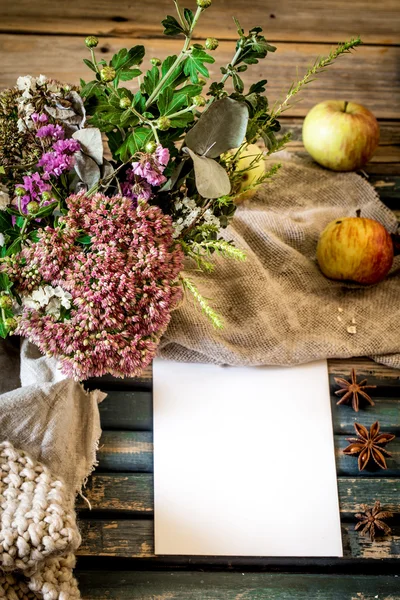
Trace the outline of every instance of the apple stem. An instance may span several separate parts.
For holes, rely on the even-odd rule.
[[[359,218],[361,215],[361,209],[357,209],[356,212],[356,216]]]
[[[347,101],[345,101],[344,104],[344,108],[343,112],[347,113],[346,112],[346,110],[349,102]]]

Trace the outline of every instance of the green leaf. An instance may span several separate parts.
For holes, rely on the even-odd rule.
[[[160,79],[160,75],[158,67],[154,66],[153,65],[152,69],[148,70],[143,80],[143,87],[145,92],[150,96],[156,87]]]
[[[249,94],[256,93],[261,93],[265,92],[265,84],[267,84],[267,80],[265,79],[262,80],[256,83],[252,84],[249,90]]]
[[[25,218],[21,216],[18,216],[16,219],[16,224],[20,229],[24,224],[25,222]]]
[[[32,230],[29,234],[29,238],[35,243],[39,241],[39,236],[36,230]]]
[[[50,204],[43,207],[39,209],[37,213],[35,213],[35,218],[38,218],[47,216],[53,213],[53,212],[58,205],[58,202],[54,202]]]
[[[143,150],[146,143],[152,138],[153,134],[150,128],[140,127],[132,131],[127,137],[120,148],[114,153],[119,156],[123,162],[126,162],[138,152]]]
[[[178,128],[184,128],[190,123],[194,120],[194,116],[192,112],[186,112],[188,113],[183,113],[183,114],[171,119],[170,121],[171,125],[171,127]]]
[[[77,242],[84,245],[87,245],[91,244],[92,240],[92,237],[89,235],[83,235],[77,238],[76,239]]]
[[[194,18],[194,14],[190,9],[186,8],[184,8],[184,17],[188,25],[189,29],[192,27],[193,22]]]
[[[138,65],[142,62],[145,52],[145,48],[141,45],[137,45],[128,50],[125,47],[112,57],[110,64],[116,71],[116,80],[117,84],[119,80],[124,81],[128,81],[141,74],[141,70],[130,68],[134,65]]]
[[[4,212],[5,211],[0,211],[0,232],[4,232],[11,227],[11,219],[8,213]]]
[[[5,339],[10,331],[10,329],[6,327],[6,326],[3,320],[1,318],[0,320],[0,337],[4,339]]]
[[[161,22],[164,27],[164,35],[171,36],[179,35],[180,34],[185,33],[184,30],[177,20],[173,17],[173,16],[169,15]]]
[[[184,72],[187,77],[190,77],[191,81],[196,84],[199,80],[198,74],[200,74],[207,78],[209,77],[209,72],[207,68],[203,63],[209,63],[211,64],[215,62],[214,58],[208,54],[203,50],[198,49],[194,48],[188,56],[184,62]]]
[[[13,242],[7,249],[6,254],[6,256],[10,256],[19,252],[20,252],[21,248],[21,239],[22,238],[18,237]]]
[[[88,59],[83,59],[83,61],[87,67],[88,66],[92,71],[94,71],[96,74],[97,72],[96,68],[93,62]]]
[[[87,99],[92,96],[95,95],[99,96],[103,94],[103,89],[100,83],[96,80],[93,80],[81,87],[80,94],[83,97]]]
[[[244,89],[244,84],[242,80],[238,74],[234,72],[232,74],[232,79],[234,88],[238,93],[242,93]]]
[[[169,86],[176,87],[186,79],[185,75],[183,73],[183,64],[185,63],[180,63],[172,72],[169,76],[164,83],[164,88]],[[162,77],[164,77],[176,61],[177,57],[176,55],[171,55],[165,59],[161,67],[161,71]]]
[[[108,145],[111,152],[113,156],[115,156],[117,151],[121,145],[123,141],[123,139],[121,133],[118,129],[117,131],[113,131],[107,132]]]
[[[9,291],[13,285],[8,276],[6,273],[0,273],[0,289],[3,291]]]

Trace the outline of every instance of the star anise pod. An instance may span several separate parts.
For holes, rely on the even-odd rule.
[[[375,463],[382,469],[387,469],[385,456],[392,456],[389,452],[382,447],[394,439],[397,436],[387,433],[383,433],[379,434],[380,429],[380,425],[377,420],[371,427],[369,433],[366,427],[355,422],[354,425],[358,438],[346,438],[351,444],[343,450],[343,453],[349,455],[359,455],[358,460],[358,464],[359,470],[363,470],[372,458]]]
[[[343,404],[349,402],[350,400],[354,411],[358,412],[359,408],[359,395],[369,402],[373,407],[374,403],[368,394],[363,390],[368,389],[373,389],[378,386],[372,385],[365,385],[368,381],[365,379],[357,383],[355,369],[353,368],[351,372],[351,382],[341,378],[334,377],[335,381],[341,388],[334,393],[339,396],[344,393],[344,395],[337,403],[337,405]]]
[[[360,532],[362,536],[366,536],[368,534],[371,540],[374,541],[375,537],[376,528],[381,529],[387,536],[391,531],[390,527],[383,521],[385,519],[393,517],[393,513],[388,511],[382,511],[380,502],[376,501],[373,508],[369,508],[364,504],[360,505],[363,512],[355,515],[355,516],[359,521],[355,527],[355,531],[363,527],[362,531]]]

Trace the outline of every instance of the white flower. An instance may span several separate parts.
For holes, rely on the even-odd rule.
[[[32,292],[31,296],[27,296],[22,299],[23,305],[34,310],[38,310],[41,308],[45,308],[45,313],[53,315],[58,319],[60,316],[61,307],[69,309],[71,306],[72,295],[68,292],[64,291],[60,286],[54,287],[47,285],[46,286],[42,286]]]
[[[4,186],[0,185],[0,210],[5,210],[9,204],[10,198],[7,190]]]
[[[21,91],[27,91],[31,90],[35,91],[36,89],[36,79],[33,77],[28,75],[26,76],[22,76],[18,77],[16,84],[18,89]]]
[[[0,247],[4,246],[5,242],[5,238],[3,233],[0,233]]]
[[[41,74],[40,75],[36,80],[37,85],[41,86],[45,84],[47,81],[47,77],[45,75]]]

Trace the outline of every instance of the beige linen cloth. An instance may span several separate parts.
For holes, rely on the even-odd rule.
[[[70,600],[80,598],[77,583],[72,573],[75,562],[74,552],[81,542],[74,509],[74,500],[95,465],[97,444],[101,433],[98,404],[106,395],[98,391],[87,393],[80,384],[64,378],[57,367],[57,361],[41,356],[37,349],[26,341],[22,342],[21,353],[8,339],[0,348],[0,599],[15,600]]]
[[[356,215],[356,210],[361,208],[361,216],[378,220],[392,233],[398,228],[395,216],[379,199],[375,191],[365,179],[355,173],[335,173],[321,168],[308,159],[292,158],[285,152],[281,157],[282,169],[272,182],[264,185],[255,198],[240,206],[231,225],[225,232],[225,238],[244,250],[247,256],[246,262],[240,263],[217,257],[213,259],[215,270],[212,274],[203,274],[194,270],[186,272],[212,306],[223,318],[225,325],[222,331],[215,330],[189,296],[174,313],[160,348],[160,356],[179,361],[239,365],[292,365],[329,357],[369,356],[390,366],[400,368],[400,257],[396,257],[391,272],[386,280],[374,286],[364,286],[329,280],[323,276],[316,263],[316,248],[319,235],[329,222],[337,218]]]

